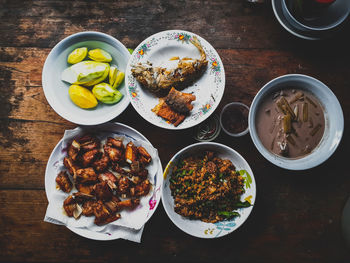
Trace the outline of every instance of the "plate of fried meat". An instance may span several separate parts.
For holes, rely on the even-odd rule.
[[[160,189],[162,182],[162,169],[157,151],[143,135],[132,128],[120,123],[107,123],[99,126],[81,127],[65,131],[64,136],[54,149],[47,164],[45,179],[45,189],[49,203],[45,219],[50,222],[67,226],[70,230],[84,237],[100,240],[109,240],[119,238],[129,239],[127,235],[137,233],[142,233],[143,226],[153,214],[160,200]]]
[[[192,127],[202,122],[212,114],[218,105],[223,95],[225,86],[225,74],[222,62],[217,52],[206,40],[191,32],[180,30],[171,30],[158,33],[149,37],[138,45],[130,59],[126,71],[126,81],[127,93],[134,108],[144,119],[159,127],[169,129],[184,129]]]

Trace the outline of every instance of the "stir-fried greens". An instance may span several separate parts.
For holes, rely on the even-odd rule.
[[[170,179],[170,185],[171,193],[175,201],[175,212],[183,216],[193,219],[200,219],[201,221],[213,223],[238,216],[240,214],[235,210],[238,208],[251,206],[248,201],[244,202],[240,202],[240,196],[245,192],[244,187],[244,180],[240,174],[235,171],[235,167],[230,160],[224,160],[215,156],[213,152],[206,152],[200,156],[191,156],[180,161],[173,169],[172,175]]]

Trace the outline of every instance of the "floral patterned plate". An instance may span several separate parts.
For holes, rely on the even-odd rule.
[[[193,33],[181,30],[170,30],[161,32],[151,36],[139,44],[133,53],[127,66],[126,73],[126,81],[127,93],[134,108],[142,117],[151,123],[162,128],[171,129],[183,129],[195,126],[203,121],[211,115],[219,104],[224,92],[225,84],[225,74],[222,62],[218,54],[212,46],[205,40],[199,36]],[[132,65],[139,63],[151,62],[155,66],[159,66],[169,68],[176,68],[178,61],[169,61],[173,57],[185,58],[183,57],[200,58],[199,50],[189,41],[195,36],[198,38],[206,54],[208,62],[208,67],[202,76],[191,86],[184,89],[183,92],[192,93],[196,96],[196,100],[192,103],[194,107],[190,114],[181,124],[176,127],[166,121],[150,110],[158,104],[158,98],[148,91],[142,88],[136,79],[132,76],[131,71]]]
[[[241,155],[231,148],[222,144],[211,142],[203,142],[190,145],[175,154],[173,158],[169,162],[164,173],[164,179],[162,187],[162,200],[163,206],[167,214],[174,224],[183,231],[193,236],[203,238],[215,238],[224,236],[232,232],[241,226],[246,221],[250,214],[255,203],[256,193],[256,185],[252,170],[249,165]],[[229,159],[234,165],[236,169],[244,179],[244,186],[245,192],[241,197],[242,202],[248,201],[252,206],[241,208],[235,210],[241,215],[230,220],[227,220],[214,223],[206,223],[199,220],[191,220],[178,214],[174,210],[174,200],[169,186],[173,168],[178,162],[184,158],[203,152],[204,151],[212,151],[216,153],[218,157],[225,159]]]

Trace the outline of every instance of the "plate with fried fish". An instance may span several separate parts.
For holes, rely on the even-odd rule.
[[[191,32],[180,30],[171,30],[158,33],[149,37],[139,44],[133,53],[128,63],[126,71],[126,80],[127,93],[134,108],[144,119],[159,127],[173,130],[190,128],[202,122],[212,114],[220,102],[224,92],[225,84],[225,74],[223,64],[217,52],[206,40]]]

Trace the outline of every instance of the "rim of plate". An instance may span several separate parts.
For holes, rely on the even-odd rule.
[[[96,125],[104,123],[109,121],[115,118],[121,114],[127,107],[129,105],[130,101],[128,96],[124,96],[127,102],[120,104],[120,111],[116,116],[115,111],[111,110],[110,114],[106,115],[97,121],[93,122],[86,120],[79,120],[73,119],[69,114],[65,112],[60,109],[55,102],[55,98],[51,96],[51,93],[49,92],[50,80],[46,74],[48,70],[49,64],[53,61],[55,57],[59,55],[61,47],[64,47],[65,43],[69,41],[72,41],[77,38],[82,38],[86,37],[85,41],[92,40],[99,37],[102,38],[106,38],[111,42],[107,44],[109,44],[114,47],[116,47],[111,43],[117,43],[122,51],[122,55],[126,57],[127,63],[130,58],[130,53],[126,47],[118,40],[110,35],[101,32],[93,31],[82,31],[84,32],[79,32],[66,37],[57,43],[51,50],[45,61],[42,72],[42,89],[43,87],[45,97],[52,109],[59,115],[63,118],[69,121],[79,125]],[[99,41],[104,41],[101,39],[95,39]],[[125,87],[126,90],[126,84]]]
[[[208,118],[215,110],[219,104],[223,96],[225,88],[226,82],[224,66],[221,59],[219,55],[213,46],[206,40],[197,34],[189,31],[178,29],[171,30],[167,30],[159,32],[150,36],[145,39],[135,48],[133,53],[130,58],[126,68],[125,78],[126,88],[126,92],[129,100],[131,104],[138,114],[148,122],[158,127],[171,130],[180,130],[190,128],[195,126],[199,124]],[[222,66],[222,80],[221,82],[223,86],[222,90],[211,109],[208,113],[205,114],[200,118],[197,119],[201,121],[196,121],[187,125],[182,125],[183,123],[176,127],[171,124],[168,124],[164,121],[167,125],[163,125],[162,123],[156,122],[152,122],[144,115],[142,110],[136,107],[135,103],[133,102],[132,97],[129,90],[129,75],[134,78],[131,73],[131,68],[132,58],[137,54],[137,50],[144,44],[149,41],[153,38],[158,37],[167,33],[183,33],[198,37],[201,42],[206,44],[216,56],[218,61]],[[136,81],[138,86],[141,88],[139,83]]]
[[[256,183],[255,179],[254,174],[249,164],[237,151],[226,145],[220,143],[212,142],[199,142],[187,146],[179,151],[171,158],[166,167],[163,174],[163,180],[161,189],[162,195],[161,200],[162,198],[162,204],[165,211],[168,217],[173,223],[175,225],[181,230],[186,233],[192,236],[204,239],[210,239],[219,238],[230,234],[238,229],[246,222],[254,208],[257,194]],[[181,155],[189,149],[200,145],[212,145],[224,148],[231,152],[241,159],[245,165],[250,171],[250,175],[253,179],[255,189],[255,193],[252,197],[252,204],[251,208],[248,212],[244,221],[239,224],[236,228],[232,230],[227,232],[220,236],[200,236],[186,230],[182,226],[182,225],[175,221],[169,213],[168,208],[165,202],[163,194],[164,188],[165,178],[169,176],[168,171],[170,164],[175,160],[177,156]],[[184,217],[183,221],[184,220],[191,220]],[[209,225],[213,223],[205,223]]]
[[[107,241],[112,240],[119,239],[119,237],[114,237],[113,234],[109,235],[102,233],[91,231],[87,229],[82,229],[73,227],[65,226],[66,227],[73,232],[78,235],[89,239],[101,241]],[[45,171],[45,192],[47,200],[49,200],[48,191],[47,191],[49,184],[49,180],[48,176],[49,170],[49,164],[54,154],[58,150],[57,148],[61,146],[63,139],[62,137],[52,151],[48,160]],[[159,201],[157,201],[152,211],[146,220],[144,225],[148,222],[155,212],[160,202],[161,197],[161,193],[163,182],[163,170],[160,158],[158,158],[159,162],[158,164],[160,168],[159,178],[160,182],[160,192]],[[109,122],[111,123],[124,128],[130,130],[139,136],[153,147],[152,143],[141,133],[135,129],[129,126],[122,123],[116,122]],[[93,125],[100,127],[101,125]],[[109,123],[104,123],[103,125]],[[92,126],[88,128],[92,128]]]

